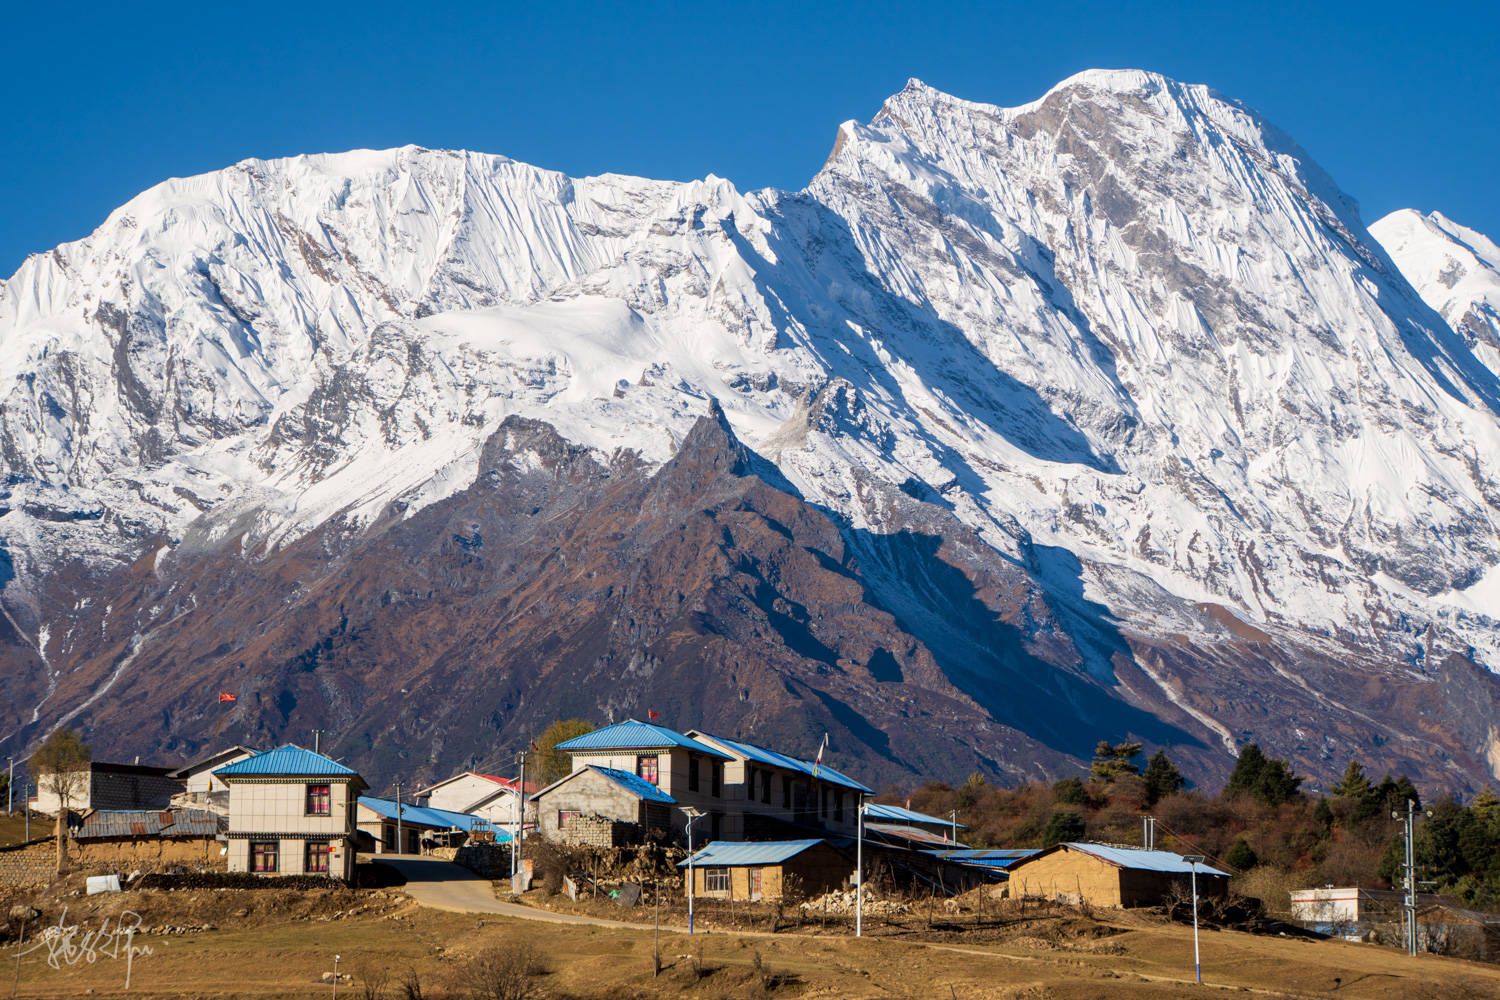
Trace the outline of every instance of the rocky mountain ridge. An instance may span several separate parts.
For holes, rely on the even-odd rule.
[[[4,742],[20,747],[61,721],[164,750],[335,727],[378,774],[391,770],[374,749],[399,737],[417,754],[401,765],[438,769],[522,737],[562,709],[606,719],[658,700],[709,729],[827,727],[884,779],[982,770],[1012,778],[1067,771],[1100,735],[1140,735],[1212,776],[1252,737],[1320,776],[1356,755],[1464,788],[1500,771],[1495,618],[1500,382],[1472,332],[1449,325],[1360,222],[1357,208],[1295,143],[1241,104],[1146,72],[1090,71],[1018,109],[967,103],[912,81],[867,124],[841,125],[828,162],[803,192],[740,192],[717,177],[685,185],[609,175],[576,180],[499,157],[413,148],[254,162],[156,187],[119,209],[89,238],[31,258],[0,290],[0,457],[6,472]],[[664,540],[697,517],[659,494],[705,427],[719,430],[737,494],[759,494],[754,545],[728,530],[701,568]],[[571,542],[590,585],[566,573],[534,579],[527,603],[577,611],[480,629],[515,592],[471,561],[560,560]],[[654,499],[604,539],[593,491],[610,479]],[[462,711],[434,693],[414,716],[393,693],[416,664],[434,692],[464,691]],[[551,504],[568,537],[523,544],[516,519]],[[659,632],[605,599],[573,603],[594,587],[643,599]],[[198,700],[232,681],[255,695],[227,714]],[[401,620],[424,646],[393,660]],[[606,557],[611,548],[649,553],[633,564]],[[470,635],[462,654],[441,636]]]

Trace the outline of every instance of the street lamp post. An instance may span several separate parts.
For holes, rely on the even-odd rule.
[[[1191,865],[1191,892],[1193,916],[1194,946],[1195,981],[1202,985],[1199,944],[1198,909],[1198,900],[1196,890],[1196,866],[1205,860],[1204,856],[1190,855],[1183,858]]]
[[[687,818],[687,834],[689,855],[687,865],[689,935],[694,934],[694,877],[692,831],[692,826],[695,821],[705,815],[702,811],[692,807],[679,807]]]

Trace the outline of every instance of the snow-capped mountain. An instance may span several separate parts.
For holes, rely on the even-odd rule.
[[[1500,247],[1480,233],[1459,224],[1437,212],[1425,215],[1408,208],[1389,214],[1372,225],[1369,229],[1423,299],[1463,337],[1475,355],[1493,370],[1500,372]]]
[[[839,128],[829,161],[803,192],[741,191],[715,177],[685,185],[610,175],[576,179],[485,154],[407,148],[251,161],[154,188],[113,212],[93,236],[31,258],[0,288],[0,446],[9,495],[0,533],[13,570],[1,599],[14,633],[6,682],[16,708],[0,719],[0,738],[27,741],[58,720],[93,719],[173,659],[155,650],[212,610],[188,581],[206,558],[257,567],[299,552],[284,604],[310,608],[321,580],[355,573],[377,539],[425,512],[469,509],[477,488],[538,475],[675,479],[684,441],[711,415],[759,476],[837,524],[866,601],[892,616],[894,672],[873,667],[851,628],[835,643],[822,618],[768,639],[806,661],[862,665],[841,705],[871,700],[889,683],[968,702],[982,720],[1028,732],[998,706],[1005,667],[981,662],[1010,640],[969,621],[971,651],[945,647],[934,625],[977,612],[922,595],[912,564],[890,556],[889,538],[929,535],[975,585],[979,617],[1016,632],[1029,669],[1073,671],[1122,708],[1121,729],[1147,733],[1149,718],[1200,747],[1206,770],[1243,739],[1256,737],[1309,769],[1335,772],[1351,754],[1391,762],[1462,784],[1500,771],[1500,379],[1484,351],[1496,329],[1450,322],[1403,247],[1417,239],[1381,231],[1384,250],[1362,226],[1357,208],[1291,139],[1233,100],[1149,73],[1088,71],[1018,109],[963,102],[913,80],[869,122]],[[1414,217],[1408,228],[1469,251],[1454,289],[1483,279],[1493,244],[1443,221]],[[254,641],[267,620],[236,624],[217,650],[192,654],[247,670],[270,654]],[[653,639],[618,637],[600,662],[650,663]],[[515,452],[516,428],[548,425],[565,445]],[[607,670],[581,714],[622,711]],[[981,767],[1025,773],[993,746],[976,751]],[[146,588],[128,612],[114,610],[121,579]],[[357,725],[347,697],[321,692],[325,710]],[[849,742],[880,743],[850,721]]]

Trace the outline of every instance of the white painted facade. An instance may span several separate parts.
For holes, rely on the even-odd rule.
[[[353,838],[356,828],[356,800],[364,783],[356,776],[256,776],[226,778],[229,789],[228,870],[268,875],[319,874],[349,880],[353,875],[355,856]],[[314,805],[326,785],[328,806],[326,814],[317,812]],[[326,870],[320,870],[316,852],[319,847],[327,853]],[[264,860],[268,850],[275,852],[274,868],[266,870]]]

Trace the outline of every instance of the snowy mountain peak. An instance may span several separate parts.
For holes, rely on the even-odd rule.
[[[1471,351],[1492,371],[1500,373],[1500,247],[1485,236],[1436,212],[1426,215],[1407,208],[1387,215],[1369,228],[1421,297],[1462,337]]]
[[[22,634],[35,637],[59,613],[46,592],[65,552],[88,574],[129,565],[150,550],[162,566],[210,549],[261,559],[326,526],[364,538],[475,483],[487,443],[509,419],[545,423],[600,464],[668,462],[697,418],[718,406],[740,440],[776,466],[773,478],[860,537],[966,531],[977,563],[1024,567],[1080,630],[1069,640],[1089,677],[1123,685],[1117,621],[1138,641],[1226,642],[1226,619],[1266,637],[1418,673],[1451,656],[1500,667],[1493,599],[1500,586],[1500,381],[1470,328],[1458,335],[1420,298],[1360,223],[1356,207],[1296,144],[1254,113],[1208,90],[1139,71],[1086,71],[1017,109],[960,101],[912,79],[869,123],[845,123],[825,166],[802,192],[741,192],[717,176],[683,184],[614,175],[574,179],[497,156],[411,147],[245,163],[155,187],[120,208],[90,237],[27,260],[0,298],[0,462],[10,485],[0,535],[15,573],[2,598]],[[1453,286],[1483,278],[1488,244],[1448,223],[1402,217],[1413,238],[1469,262]],[[1178,705],[1183,690],[1143,658],[1129,680]],[[1189,706],[1215,745],[1233,739],[1202,703]]]

